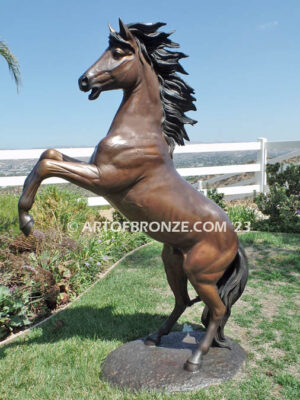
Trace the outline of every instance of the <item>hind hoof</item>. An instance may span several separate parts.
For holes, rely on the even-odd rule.
[[[196,372],[200,370],[201,366],[202,363],[194,364],[196,363],[191,363],[191,362],[187,360],[185,364],[184,365],[184,370],[185,370],[189,372]]]
[[[28,236],[30,233],[34,224],[34,220],[32,216],[28,214],[22,217],[22,221],[20,221],[20,230],[25,234],[23,235]]]
[[[203,356],[201,351],[197,350],[196,351],[196,352],[191,355],[191,356],[186,362],[184,366],[184,369],[189,372],[196,372],[200,370],[202,363],[202,358]]]

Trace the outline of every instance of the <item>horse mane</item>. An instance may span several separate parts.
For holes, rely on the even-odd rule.
[[[184,145],[184,140],[190,140],[185,129],[185,124],[189,124],[194,125],[197,121],[186,116],[185,112],[196,109],[194,102],[196,99],[191,95],[196,92],[176,73],[180,73],[188,75],[179,62],[180,59],[188,56],[183,53],[176,51],[167,50],[166,48],[178,48],[180,45],[172,41],[168,38],[172,33],[159,32],[158,29],[167,24],[159,22],[157,23],[136,23],[128,24],[127,27],[136,40],[139,49],[155,71],[160,84],[160,94],[162,102],[164,114],[164,119],[162,124],[164,136],[169,146],[169,150],[171,157],[175,146],[175,141],[179,145]],[[120,34],[115,31],[111,31],[109,39],[111,43],[117,42],[122,45],[131,47],[121,26],[122,22],[120,22]]]

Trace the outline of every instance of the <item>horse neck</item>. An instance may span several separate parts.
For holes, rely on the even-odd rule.
[[[158,135],[162,136],[162,131],[163,111],[162,102],[160,96],[160,86],[156,75],[149,65],[141,67],[141,75],[140,76],[135,87],[124,91],[123,99],[110,128],[108,135],[117,134],[125,135],[128,131],[131,135],[133,133],[138,136],[145,136],[145,132],[147,132],[147,138],[150,135]]]

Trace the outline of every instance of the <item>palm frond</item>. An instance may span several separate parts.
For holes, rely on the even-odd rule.
[[[16,58],[11,52],[7,46],[3,41],[0,41],[0,54],[6,61],[8,65],[9,70],[11,73],[18,89],[20,89],[19,88],[21,84],[21,77],[20,70],[18,62]]]

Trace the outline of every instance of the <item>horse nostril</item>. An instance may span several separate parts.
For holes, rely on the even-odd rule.
[[[79,86],[80,90],[84,91],[88,91],[89,89],[89,82],[88,78],[84,75],[79,78]]]

